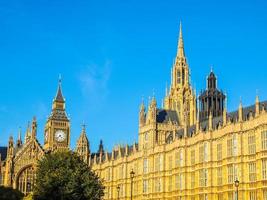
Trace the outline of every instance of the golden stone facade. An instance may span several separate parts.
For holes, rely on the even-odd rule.
[[[78,140],[75,150],[92,169],[104,180],[105,188],[105,199],[113,200],[117,199],[128,200],[132,198],[136,200],[147,199],[190,200],[232,200],[236,199],[249,200],[267,200],[267,102],[260,102],[257,95],[253,106],[243,107],[241,101],[237,111],[227,113],[226,95],[217,88],[217,79],[214,72],[210,73],[207,80],[207,88],[197,98],[195,92],[190,83],[189,67],[185,55],[181,26],[177,54],[172,68],[170,88],[166,89],[166,93],[163,107],[158,109],[155,97],[150,100],[147,110],[143,102],[140,107],[139,116],[139,138],[138,144],[114,147],[111,152],[105,152],[101,141],[98,152],[94,153],[90,151],[90,147],[84,126],[81,135]],[[70,135],[69,121],[65,113],[65,102],[59,85],[57,96],[54,101],[53,109],[45,128],[45,146],[41,146],[36,139],[36,119],[33,120],[32,131],[27,131],[24,145],[19,139],[16,146],[10,137],[7,153],[1,164],[2,184],[15,187],[26,193],[31,190],[32,184],[34,184],[34,173],[36,160],[41,159],[44,154],[48,152],[68,148]],[[129,174],[134,171],[133,177]],[[30,186],[26,183],[30,181]]]

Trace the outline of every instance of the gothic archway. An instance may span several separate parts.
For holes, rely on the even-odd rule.
[[[32,165],[25,167],[19,172],[19,173],[17,177],[16,184],[16,188],[23,193],[27,195],[28,194],[33,191],[33,187],[35,182],[35,175],[36,177],[35,171]]]

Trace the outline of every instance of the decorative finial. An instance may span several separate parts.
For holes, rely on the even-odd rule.
[[[209,66],[211,67],[211,72],[213,72],[213,65]]]
[[[59,82],[61,85],[62,78],[61,74],[59,74]]]

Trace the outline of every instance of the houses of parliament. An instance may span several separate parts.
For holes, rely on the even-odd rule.
[[[217,77],[212,70],[208,76],[206,88],[197,96],[195,91],[190,82],[190,71],[185,53],[181,24],[177,52],[171,71],[171,83],[166,92],[163,105],[159,107],[155,98],[151,98],[147,107],[142,101],[139,111],[139,120],[138,143],[124,146],[119,145],[114,147],[111,152],[105,151],[101,141],[98,152],[91,152],[88,137],[83,126],[74,151],[104,180],[105,190],[104,200],[128,200],[132,199],[137,200],[150,199],[159,200],[163,199],[168,200],[267,200],[267,102],[261,102],[257,94],[254,104],[244,108],[241,101],[236,111],[228,112],[227,107],[226,95],[218,88]],[[45,154],[70,148],[70,121],[66,114],[65,105],[61,82],[59,83],[56,95],[53,101],[51,114],[48,118],[43,132],[44,144],[40,144],[37,139],[37,119],[33,119],[26,132],[24,142],[20,131],[17,138],[10,137],[7,147],[0,147],[0,184],[15,188],[26,194],[30,193],[34,186],[37,161],[42,158]]]

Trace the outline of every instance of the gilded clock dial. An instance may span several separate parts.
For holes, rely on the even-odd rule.
[[[62,130],[58,130],[57,132],[56,130],[55,137],[58,142],[62,142],[66,139],[66,135],[64,131]]]

